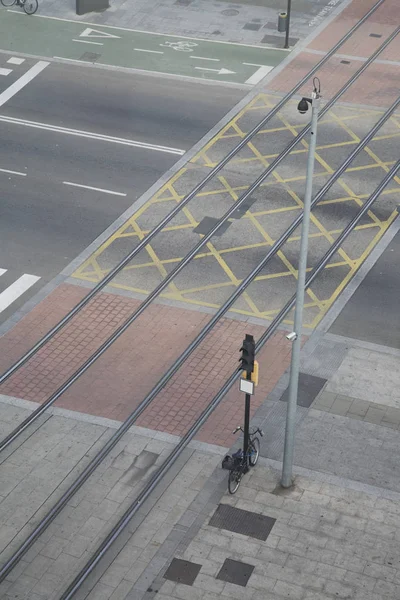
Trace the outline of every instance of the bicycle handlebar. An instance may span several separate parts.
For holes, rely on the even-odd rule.
[[[259,428],[257,428],[254,430],[249,432],[250,435],[254,435],[258,433],[259,433],[262,438],[264,436],[264,432]],[[231,433],[235,434],[239,431],[242,431],[244,434],[244,431],[241,426],[239,426]]]

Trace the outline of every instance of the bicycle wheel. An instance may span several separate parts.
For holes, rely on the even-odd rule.
[[[242,475],[241,471],[237,470],[231,470],[229,473],[228,486],[228,490],[230,494],[234,494],[237,490],[239,487]]]
[[[6,7],[13,7],[16,2],[16,0],[1,0],[1,4]]]
[[[249,463],[251,466],[255,466],[258,460],[260,451],[260,442],[258,437],[255,437],[249,444]]]
[[[38,7],[38,0],[25,0],[23,7],[26,14],[31,15],[32,15],[37,11]]]

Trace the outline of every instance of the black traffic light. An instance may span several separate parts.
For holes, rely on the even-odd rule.
[[[240,370],[244,370],[249,375],[253,372],[254,368],[255,352],[255,345],[254,338],[251,334],[246,334],[243,345],[240,349],[242,355],[239,360],[241,363]]]

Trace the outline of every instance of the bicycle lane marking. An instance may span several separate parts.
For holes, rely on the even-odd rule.
[[[0,107],[2,106],[16,94],[22,89],[40,73],[51,63],[44,61],[39,61],[32,67],[23,75],[1,93],[0,94]]]
[[[206,40],[181,38],[106,26],[95,24],[96,29],[87,27],[90,23],[77,22],[48,18],[42,15],[31,17],[28,23],[24,16],[10,11],[3,11],[0,27],[0,44],[3,50],[12,50],[24,53],[85,62],[92,62],[100,65],[115,66],[134,69],[238,83],[253,83],[253,76],[262,67],[271,69],[287,57],[287,51],[283,50]],[[200,68],[199,60],[218,62],[218,69],[207,68]]]

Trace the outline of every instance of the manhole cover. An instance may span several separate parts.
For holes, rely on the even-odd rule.
[[[81,60],[92,62],[96,62],[101,56],[101,54],[94,53],[90,52],[86,52],[80,57],[80,61]]]
[[[234,9],[225,9],[227,10],[223,10],[221,14],[223,14],[225,16],[235,16],[239,14],[239,11]]]
[[[276,519],[256,513],[240,509],[223,504],[219,504],[217,509],[209,521],[209,525],[258,539],[265,541],[268,537],[276,521]]]
[[[226,559],[219,572],[216,578],[226,582],[245,587],[254,569],[253,565],[230,559]]]
[[[171,563],[164,575],[164,578],[178,583],[192,586],[200,570],[202,565],[194,563],[184,560],[174,558]]]

